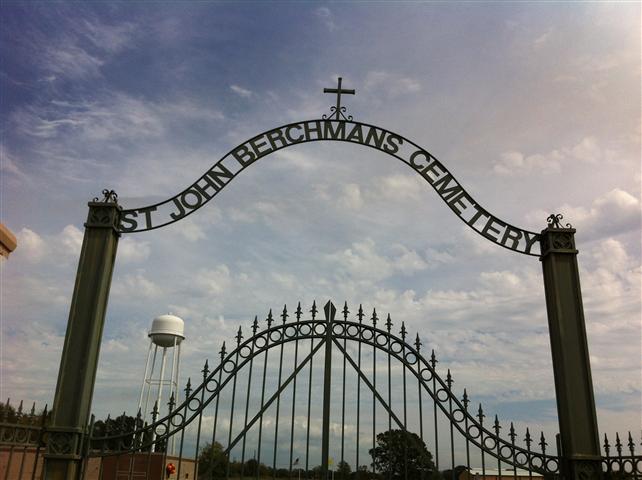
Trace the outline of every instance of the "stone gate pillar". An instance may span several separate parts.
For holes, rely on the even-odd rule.
[[[564,227],[560,226],[561,215],[551,215],[548,219],[549,226],[541,232],[541,256],[549,327],[559,423],[562,462],[561,471],[566,480],[592,480],[601,478],[600,446],[583,308],[574,235],[576,231],[568,224]]]
[[[79,478],[84,436],[89,417],[104,321],[119,236],[118,227],[121,208],[117,203],[117,197],[114,192],[105,190],[103,202],[96,198],[88,204],[89,210],[79,262],[59,371],[53,407],[52,425],[47,429],[49,436],[44,468],[46,480],[75,480]]]

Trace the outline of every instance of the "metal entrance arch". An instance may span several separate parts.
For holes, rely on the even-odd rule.
[[[491,474],[516,478],[538,474],[551,478],[559,476],[560,460],[543,435],[501,424],[497,416],[487,422],[481,404],[473,406],[465,388],[456,393],[450,369],[443,378],[438,372],[435,351],[424,357],[418,333],[411,344],[403,321],[396,329],[390,316],[379,319],[375,309],[368,319],[361,306],[351,315],[346,303],[337,319],[336,305],[327,301],[320,319],[315,303],[306,317],[299,304],[290,322],[286,306],[277,320],[269,312],[264,330],[254,320],[251,336],[244,340],[239,328],[234,349],[221,348],[219,364],[213,369],[205,362],[201,384],[194,388],[188,379],[184,401],[177,405],[172,397],[167,406],[154,405],[152,424],[133,430],[125,428],[110,435],[91,434],[90,444],[94,456],[121,456],[138,452],[165,451],[173,436],[178,447],[177,478],[181,478],[185,456],[198,460],[205,442],[219,442],[227,462],[224,471],[200,472],[201,478],[254,478],[277,477],[327,478],[331,457],[335,456],[336,478],[349,479],[345,466],[362,467],[382,478],[437,479],[436,471],[447,470],[451,474],[443,480],[455,480],[461,471],[479,465],[484,477]],[[310,438],[314,403],[321,403],[321,436]],[[415,450],[405,443],[426,444],[432,460],[418,463]],[[323,378],[322,395],[314,401],[313,374]],[[382,442],[394,431],[403,433],[397,444]],[[214,420],[211,432],[204,429],[207,408]],[[189,426],[197,428],[190,441],[185,441]],[[275,383],[265,381],[268,369],[274,373]],[[292,355],[284,363],[284,349],[288,344]],[[314,477],[313,467],[319,463],[321,477]],[[306,443],[295,446],[295,438],[304,438]],[[320,360],[320,371],[313,368],[314,359]],[[231,401],[221,403],[225,389]],[[333,433],[330,426],[333,415],[337,420]],[[201,468],[207,468],[208,463],[201,459]],[[304,424],[296,430],[297,418]]]
[[[381,150],[403,161],[426,179],[453,212],[472,228],[493,243],[523,254],[537,256],[533,247],[539,244],[539,258],[542,264],[551,344],[560,432],[560,447],[563,457],[561,472],[568,479],[597,479],[601,476],[598,430],[574,238],[575,230],[568,224],[561,226],[561,215],[551,215],[547,220],[548,226],[539,234],[515,227],[492,215],[472,199],[443,164],[425,150],[401,136],[375,126],[353,121],[341,104],[341,95],[355,93],[341,87],[340,78],[338,88],[325,90],[337,95],[336,105],[330,109],[332,113],[319,119],[284,126],[261,134],[236,147],[186,190],[162,203],[132,210],[124,210],[117,204],[117,196],[113,190],[105,190],[103,200],[96,198],[90,203],[54,400],[53,425],[50,429],[46,466],[46,480],[76,479],[80,469],[86,426],[89,420],[98,356],[118,241],[121,234],[141,230],[149,230],[184,218],[214,196],[239,172],[270,152],[301,141],[336,140],[358,143]],[[156,222],[161,204],[176,208],[165,212],[170,220]],[[144,222],[144,228],[138,228],[139,221]]]

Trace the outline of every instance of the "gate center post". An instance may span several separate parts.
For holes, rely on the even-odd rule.
[[[599,480],[602,476],[599,437],[582,300],[574,235],[576,231],[568,223],[564,229],[559,223],[561,216],[550,215],[548,228],[541,232],[541,255],[549,329],[560,432],[560,456],[562,460],[561,471],[565,480]]]
[[[321,463],[322,471],[322,478],[325,479],[329,478],[329,438],[331,387],[332,349],[332,323],[335,318],[337,309],[330,300],[324,307],[326,324],[324,378],[323,405],[322,430],[322,459]]]

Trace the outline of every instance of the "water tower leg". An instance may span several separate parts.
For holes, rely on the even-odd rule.
[[[154,342],[150,341],[146,363],[143,377],[141,385],[141,391],[139,399],[138,410],[139,411],[141,411],[142,407],[142,403],[144,394],[145,386],[147,378],[148,373],[149,361],[151,356],[153,343]]]
[[[175,377],[177,354],[177,337],[174,337],[174,340],[172,354],[172,366],[170,379],[169,390],[170,398],[173,398],[174,404],[175,405],[177,400],[174,394],[175,386],[174,377]],[[169,452],[174,456],[174,436],[172,436],[170,440],[170,445]]]
[[[175,391],[175,396],[177,404],[179,403],[179,399],[178,395],[179,387],[180,367],[181,351],[181,343],[179,343],[177,348],[178,348],[177,368],[176,370]]]
[[[165,370],[167,353],[167,347],[163,347],[162,356],[161,368],[159,380],[156,404],[159,412],[161,411],[162,389],[164,381]]]
[[[160,413],[161,409],[162,390],[164,379],[165,370],[167,351],[167,347],[163,347],[162,355],[161,368],[158,386],[157,398],[155,404],[156,408]],[[152,445],[152,451],[156,451],[156,445]],[[155,433],[153,436],[153,440],[155,440]],[[163,417],[160,414],[159,417]]]
[[[142,418],[143,422],[145,422],[147,413],[149,412],[148,407],[149,409],[149,399],[151,392],[151,382],[154,373],[158,347],[157,345],[154,345],[154,350],[151,369],[149,375],[146,380],[147,386],[147,392],[145,401],[145,405]]]

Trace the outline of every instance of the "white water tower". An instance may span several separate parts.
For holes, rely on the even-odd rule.
[[[164,397],[167,404],[173,392],[176,403],[178,403],[178,388],[180,361],[181,343],[185,338],[184,333],[184,321],[179,317],[169,314],[164,314],[153,319],[149,335],[150,341],[141,390],[139,401],[139,408],[144,421],[153,408],[154,400],[158,406],[160,419],[167,411],[167,406],[162,403]],[[169,378],[167,375],[168,371],[167,363],[168,352],[171,348],[171,365]],[[155,395],[150,406],[150,399],[153,389]],[[160,360],[158,353],[159,346],[162,350]],[[167,396],[163,397],[163,390],[167,390]],[[159,359],[160,367],[156,366]]]

